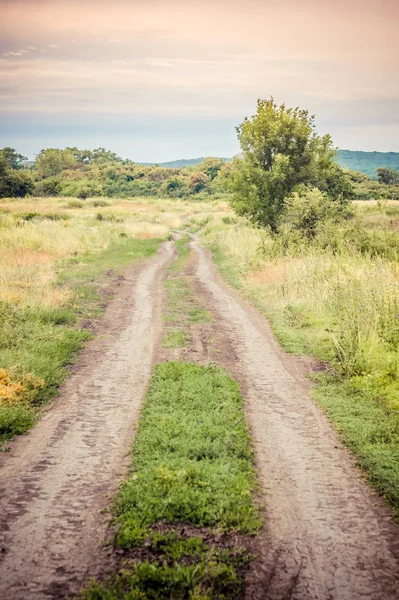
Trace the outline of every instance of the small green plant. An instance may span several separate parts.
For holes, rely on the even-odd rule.
[[[162,345],[165,348],[170,348],[170,349],[174,348],[183,347],[187,344],[188,338],[187,333],[181,330],[177,329],[169,329],[165,334],[163,338]]]

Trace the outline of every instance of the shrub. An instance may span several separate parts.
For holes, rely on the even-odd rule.
[[[329,221],[337,223],[342,219],[347,218],[353,214],[348,206],[339,202],[331,201],[325,193],[316,188],[309,188],[302,191],[302,193],[295,192],[285,200],[285,207],[282,219],[283,223],[289,228],[298,231],[307,238],[311,239],[315,237],[321,225]]]
[[[83,202],[79,200],[72,200],[68,201],[66,206],[69,208],[83,208],[84,206]]]

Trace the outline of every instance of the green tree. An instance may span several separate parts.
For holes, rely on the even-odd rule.
[[[18,170],[24,168],[24,162],[28,160],[27,157],[20,154],[14,149],[10,147],[6,147],[0,150],[0,154],[7,162],[10,168]]]
[[[8,161],[0,154],[0,198],[9,197],[23,197],[33,192],[34,186],[29,173],[16,169],[10,168]]]
[[[319,187],[335,200],[345,201],[349,194],[350,186],[346,181],[343,171],[334,161],[335,149],[329,134],[321,137],[316,134],[314,120],[314,116],[309,115],[308,111],[297,108],[287,108],[284,104],[279,105],[271,98],[267,100],[258,100],[256,114],[236,127],[243,157],[234,159],[230,180],[230,186],[234,194],[232,204],[237,214],[248,216],[256,224],[270,227],[273,231],[277,231],[281,215],[284,209],[285,199],[293,192],[309,185]]]
[[[387,167],[381,167],[377,169],[377,176],[378,182],[382,184],[393,185],[399,184],[399,171],[395,169],[390,169]]]
[[[75,162],[74,156],[70,150],[64,150],[49,148],[48,149],[42,150],[35,159],[35,168],[42,178],[54,176],[71,167]]]
[[[214,180],[218,174],[221,168],[223,167],[224,163],[223,159],[210,157],[205,159],[195,167],[196,170],[204,173],[208,176],[210,181]]]
[[[208,189],[209,177],[205,173],[199,172],[197,173],[193,173],[190,178],[189,185],[190,190],[192,194],[200,193],[198,192]]]

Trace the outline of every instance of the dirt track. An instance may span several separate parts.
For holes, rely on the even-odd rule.
[[[0,454],[0,549],[0,599],[5,600],[31,600],[63,597],[80,589],[80,585],[104,566],[97,563],[105,559],[99,550],[107,532],[108,516],[103,513],[125,472],[129,461],[125,454],[129,452],[140,405],[150,374],[154,351],[158,341],[160,326],[160,303],[163,269],[173,255],[172,242],[164,244],[157,256],[142,267],[129,270],[117,293],[117,298],[109,305],[97,338],[88,344],[81,356],[80,368],[70,378],[52,408],[28,435],[14,441],[11,453]]]
[[[223,328],[235,354],[226,365],[243,386],[247,402],[247,412],[253,436],[262,486],[265,492],[266,526],[261,538],[260,556],[255,565],[255,579],[247,589],[247,598],[264,598],[268,600],[304,599],[331,600],[390,600],[399,598],[399,528],[392,524],[389,512],[363,482],[348,451],[342,447],[325,416],[309,397],[308,386],[299,362],[283,352],[275,341],[266,322],[256,310],[240,299],[220,281],[208,254],[196,241],[192,245],[198,256],[197,275],[201,286],[210,297],[219,326]]]
[[[198,258],[192,269],[192,276],[200,299],[215,316],[213,336],[219,345],[215,354],[240,382],[247,400],[247,407],[266,504],[266,527],[260,537],[260,555],[254,563],[246,598],[318,600],[390,600],[399,597],[399,571],[398,528],[392,524],[388,511],[363,482],[348,452],[342,447],[327,420],[308,395],[308,386],[297,360],[283,353],[275,342],[264,319],[221,282],[206,251],[195,241],[193,247]],[[0,523],[6,529],[0,559],[0,597],[4,600],[21,600],[59,598],[78,589],[80,584],[103,569],[104,553],[98,551],[107,533],[107,515],[102,514],[124,473],[135,424],[159,337],[161,288],[163,271],[173,254],[172,243],[166,243],[156,257],[138,270],[132,269],[107,310],[100,335],[82,353],[80,368],[71,376],[60,397],[35,429],[12,444],[12,453],[0,455]]]

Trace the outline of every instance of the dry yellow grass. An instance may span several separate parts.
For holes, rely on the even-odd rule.
[[[46,307],[63,306],[69,299],[68,292],[55,286],[58,260],[104,250],[122,234],[142,239],[154,237],[166,238],[171,230],[181,228],[184,222],[193,217],[200,218],[214,213],[220,214],[227,209],[226,204],[221,202],[194,203],[178,200],[139,198],[131,200],[105,200],[106,206],[95,206],[96,203],[104,204],[104,199],[95,199],[79,203],[81,207],[70,207],[68,203],[75,204],[77,199],[59,198],[32,198],[28,200],[2,199],[0,205],[0,301]],[[30,218],[30,213],[37,213],[38,217]]]

